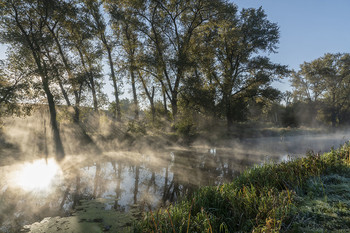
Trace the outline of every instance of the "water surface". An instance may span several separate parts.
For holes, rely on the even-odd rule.
[[[131,209],[136,209],[141,211],[166,205],[190,194],[199,187],[210,185],[217,185],[231,181],[246,168],[271,160],[279,162],[286,159],[299,157],[312,150],[316,153],[327,151],[332,147],[337,147],[347,141],[350,135],[346,133],[340,134],[306,135],[302,136],[255,138],[238,141],[232,141],[230,147],[220,148],[201,146],[186,148],[170,148],[160,151],[109,151],[93,156],[81,155],[69,155],[59,166],[52,158],[47,160],[40,158],[30,161],[24,161],[9,165],[0,167],[0,222],[1,226],[0,231],[9,232],[18,230],[22,226],[42,219],[49,216],[70,216],[83,200],[103,200],[103,208],[114,211],[127,212]]]

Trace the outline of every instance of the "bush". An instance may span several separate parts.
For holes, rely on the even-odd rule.
[[[147,131],[144,123],[143,122],[133,121],[129,121],[127,125],[127,131],[128,133],[145,135],[147,134]]]

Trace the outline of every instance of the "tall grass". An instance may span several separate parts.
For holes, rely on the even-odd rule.
[[[296,191],[302,189],[306,182],[310,177],[321,176],[348,166],[350,159],[350,145],[346,144],[337,150],[332,149],[330,152],[322,155],[312,153],[308,153],[306,157],[286,162],[278,163],[268,163],[261,166],[257,166],[247,170],[232,182],[220,186],[204,187],[194,193],[192,197],[163,209],[159,209],[156,215],[147,212],[141,222],[137,222],[134,232],[230,232],[278,232],[282,229],[288,228],[294,208],[296,195]]]

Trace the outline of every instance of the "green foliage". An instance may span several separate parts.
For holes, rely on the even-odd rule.
[[[143,135],[147,134],[146,128],[144,123],[143,122],[135,121],[129,121],[127,125],[127,132],[130,133],[138,135]]]
[[[281,114],[281,125],[285,127],[293,127],[304,126],[319,127],[320,125],[324,125],[324,119],[325,119],[322,115],[318,110],[319,106],[321,106],[319,102],[315,103],[316,102],[309,102],[297,101],[292,103],[285,106]]]
[[[234,121],[244,121],[247,117],[247,111],[250,99],[262,97],[268,99],[276,99],[278,92],[270,86],[271,82],[277,78],[287,74],[288,71],[285,66],[273,63],[266,57],[258,56],[259,52],[265,51],[274,52],[279,39],[278,26],[274,23],[268,21],[266,15],[262,9],[243,9],[239,14],[236,7],[227,7],[224,12],[217,20],[213,22],[213,26],[200,36],[204,44],[198,43],[197,52],[202,55],[198,58],[201,70],[197,71],[204,75],[206,82],[210,83],[217,90],[216,97],[220,97],[215,101],[220,103],[222,113],[226,118],[229,128]]]
[[[215,89],[215,85],[210,85],[210,83],[206,83],[206,80],[202,78],[194,75],[188,77],[184,80],[184,84],[181,90],[181,97],[179,101],[182,108],[191,109],[195,112],[200,113],[206,115],[213,115],[218,113],[218,108],[215,103],[217,99],[217,94]]]
[[[183,117],[175,123],[174,127],[177,133],[182,137],[186,139],[193,139],[193,138],[196,134],[196,126],[192,118],[190,117]]]
[[[291,105],[287,106],[286,106],[281,116],[281,123],[283,127],[295,127],[299,126],[299,122],[297,118],[298,117],[295,110],[294,106],[289,106]]]
[[[271,82],[286,73],[286,67],[273,63],[266,57],[258,56],[263,52],[275,52],[279,37],[278,26],[268,20],[263,9],[243,9],[239,12],[237,6],[231,2],[220,0],[171,1],[135,1],[131,0],[115,1],[39,1],[40,2],[14,0],[10,2],[4,1],[1,10],[1,40],[9,44],[11,57],[7,58],[13,66],[12,71],[16,70],[28,80],[30,90],[21,98],[11,98],[15,101],[40,100],[45,94],[52,108],[55,103],[64,103],[69,106],[74,106],[74,121],[78,123],[80,106],[94,106],[96,112],[106,105],[106,96],[101,92],[103,87],[102,62],[108,62],[115,95],[114,103],[109,109],[120,122],[122,108],[128,105],[124,112],[124,118],[138,117],[140,96],[147,97],[151,107],[152,123],[155,123],[157,112],[153,103],[162,98],[165,105],[169,104],[172,110],[173,119],[179,119],[181,108],[190,108],[193,114],[200,114],[212,117],[225,118],[229,121],[243,121],[249,118],[250,99],[275,100],[279,93],[270,86]],[[122,82],[117,77],[129,76],[133,97],[133,105],[119,100]],[[5,96],[15,97],[11,89],[13,83],[7,83],[0,73],[0,103]],[[179,134],[192,135],[196,127],[189,120],[185,119],[177,126]],[[108,59],[103,60],[103,55],[107,55]]]
[[[174,124],[173,127],[176,131],[177,134],[184,139],[188,141],[189,140],[193,140],[197,133],[198,122],[196,120],[196,111],[193,111],[185,102],[184,104],[180,104],[181,108],[179,110],[179,114],[178,114]],[[181,99],[181,103],[186,100]]]
[[[154,113],[153,113],[151,108],[144,109],[145,118],[147,123],[147,126],[152,128],[155,129],[159,129],[163,130],[167,128],[169,125],[169,121],[171,118],[171,114],[170,112],[165,110],[163,103],[159,101],[156,101],[154,104]]]
[[[13,55],[9,55],[9,59],[6,61],[0,60],[0,117],[3,115],[15,115],[20,116],[30,111],[30,107],[25,104],[18,104],[19,100],[28,96],[29,94],[29,85],[28,81],[26,77],[28,71],[23,67],[23,62],[15,62],[15,55],[11,54]]]
[[[292,196],[289,191],[278,192],[278,190],[265,188],[258,190],[251,186],[244,186],[241,188],[233,188],[228,185],[224,185],[220,187],[207,187],[202,189],[194,195],[192,201],[185,201],[172,206],[165,210],[158,210],[157,215],[151,214],[147,214],[139,226],[139,230],[146,229],[148,233],[152,231],[159,232],[170,232],[174,230],[177,232],[206,232],[210,230],[213,232],[227,232],[243,231],[247,232],[252,230],[261,231],[265,229],[278,231],[281,227],[281,221],[287,214],[291,205]]]

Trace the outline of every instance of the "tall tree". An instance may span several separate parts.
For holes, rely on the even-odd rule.
[[[310,62],[306,62],[300,66],[300,70],[292,75],[292,82],[294,89],[294,95],[298,97],[302,100],[316,104],[320,101],[323,105],[323,112],[327,115],[328,113],[332,126],[334,127],[339,123],[350,120],[347,116],[350,109],[350,105],[349,101],[350,95],[350,54],[346,53],[330,54],[329,53],[321,57]]]
[[[66,102],[67,106],[71,106],[71,102],[69,98],[69,93],[64,87],[64,83],[67,83],[71,89],[75,99],[74,108],[75,113],[73,117],[73,121],[78,124],[80,116],[80,106],[83,82],[79,77],[74,70],[76,66],[68,54],[69,54],[72,48],[67,44],[71,44],[72,38],[75,34],[69,32],[72,32],[72,28],[79,28],[81,27],[76,27],[79,22],[79,11],[74,2],[68,1],[56,1],[54,6],[55,10],[52,13],[47,21],[46,26],[47,29],[50,33],[53,39],[55,48],[57,55],[56,57],[51,57],[47,48],[47,52],[50,63],[54,65],[54,67],[59,86]]]
[[[139,107],[137,95],[136,82],[137,69],[136,65],[138,42],[139,44],[138,39],[134,29],[131,25],[127,24],[121,24],[121,36],[122,40],[121,42],[124,53],[125,51],[126,58],[125,62],[130,78],[132,89],[133,99],[134,105],[135,119],[138,120],[139,118]]]
[[[2,1],[0,5],[2,6],[0,14],[1,22],[1,39],[11,46],[21,50],[23,57],[27,62],[28,67],[25,67],[33,71],[31,78],[33,79],[40,78],[42,88],[45,94],[49,106],[51,127],[52,128],[55,145],[56,158],[59,160],[64,158],[65,153],[61,139],[56,117],[56,110],[54,97],[50,88],[50,86],[52,79],[52,73],[48,59],[45,55],[46,51],[45,47],[53,44],[52,38],[46,29],[47,20],[55,9],[53,1],[33,1],[29,0],[25,1],[9,0],[11,1]]]
[[[75,49],[79,55],[80,60],[82,67],[82,77],[87,83],[91,91],[93,100],[93,105],[94,111],[98,113],[98,100],[97,96],[98,94],[99,84],[96,79],[99,77],[101,77],[100,72],[101,67],[99,65],[99,61],[101,57],[100,55],[100,51],[93,46],[91,42],[82,37],[80,37],[77,41],[76,39]]]
[[[118,121],[121,121],[121,110],[119,97],[119,93],[117,79],[115,72],[113,57],[112,55],[115,43],[112,42],[111,37],[107,32],[107,25],[105,19],[101,11],[102,1],[86,0],[84,1],[86,8],[87,12],[89,13],[92,18],[93,23],[92,25],[94,28],[98,38],[101,41],[105,51],[107,54],[108,62],[110,70],[110,74],[114,90],[115,104],[116,104],[115,113],[114,113]]]
[[[274,90],[270,85],[275,78],[285,75],[287,71],[286,67],[281,65],[270,62],[269,58],[259,55],[265,52],[275,52],[279,37],[278,26],[268,20],[262,8],[256,9],[243,9],[239,14],[236,6],[232,4],[227,4],[220,15],[216,19],[212,21],[212,26],[202,34],[202,41],[208,41],[208,44],[200,44],[202,51],[203,60],[201,69],[203,74],[218,88],[221,98],[220,102],[223,107],[226,117],[228,128],[231,128],[233,121],[239,117],[239,111],[243,113],[247,103],[245,100],[250,98],[259,97],[274,98],[278,96],[278,91]]]
[[[121,20],[125,20],[124,25],[132,24],[137,31],[137,34],[142,37],[142,41],[144,45],[144,49],[150,57],[149,61],[151,62],[153,68],[152,72],[156,74],[157,80],[161,85],[165,93],[171,104],[173,116],[176,117],[178,110],[178,99],[179,89],[188,69],[190,65],[190,49],[194,41],[192,39],[202,25],[208,22],[212,16],[217,13],[217,5],[222,2],[218,0],[212,1],[207,0],[183,1],[174,1],[170,0],[162,1],[157,0],[137,1],[126,0],[115,3],[108,2],[108,8],[113,20],[117,21]]]
[[[310,63],[305,62],[304,64],[300,65],[300,70],[297,72],[293,72],[292,77],[292,86],[294,90],[293,93],[294,97],[301,100],[305,100],[309,102],[317,102],[321,98],[323,94],[326,89],[326,83],[321,72],[320,71],[325,67],[321,59],[314,61]]]

